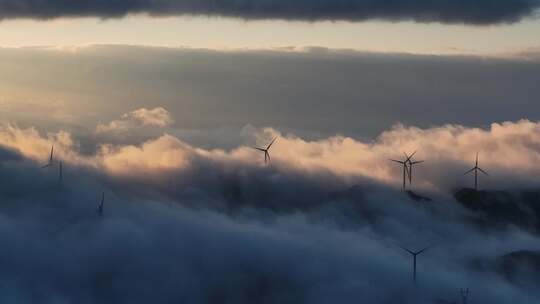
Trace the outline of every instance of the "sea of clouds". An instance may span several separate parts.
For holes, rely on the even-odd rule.
[[[491,175],[480,177],[480,188],[509,190],[538,189],[540,172],[540,123],[526,120],[493,124],[486,129],[449,125],[424,129],[398,125],[368,142],[348,137],[338,136],[312,141],[271,129],[246,126],[240,133],[246,144],[230,150],[201,148],[187,143],[167,130],[172,121],[164,108],[135,110],[110,123],[97,126],[94,135],[101,140],[92,153],[82,153],[83,139],[66,131],[51,132],[7,123],[0,128],[0,241],[0,300],[7,303],[438,303],[460,301],[459,288],[471,288],[469,303],[537,303],[540,296],[537,289],[515,283],[498,270],[497,262],[503,255],[520,250],[540,250],[538,234],[510,225],[497,229],[481,229],[474,223],[475,213],[463,207],[452,195],[456,189],[472,186],[473,178],[462,174],[474,165],[476,151],[480,156],[480,165]],[[415,201],[401,191],[401,168],[388,160],[417,150],[416,159],[427,161],[415,168],[412,190],[434,201]],[[164,129],[161,135],[137,144],[116,143],[114,139],[121,133],[148,127]],[[418,250],[428,246],[428,250],[418,258],[418,287],[412,283],[412,257],[400,247]],[[279,137],[270,150],[272,163],[265,167],[263,155],[251,147],[266,145],[273,137]],[[105,212],[101,217],[95,212],[103,191],[105,195]],[[53,144],[55,166],[44,169],[39,167],[47,162]],[[63,163],[63,181],[58,181],[58,164]]]

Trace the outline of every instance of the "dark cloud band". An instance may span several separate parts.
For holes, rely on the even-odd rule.
[[[116,18],[131,14],[147,14],[159,16],[190,15],[201,15],[235,17],[247,19],[275,19],[312,21],[325,20],[338,20],[359,21],[378,19],[395,21],[402,20],[413,20],[419,22],[432,22],[478,24],[510,23],[518,21],[525,17],[533,15],[540,4],[540,0],[456,0],[452,1],[438,0],[402,0],[390,1],[368,0],[300,0],[296,1],[284,0],[122,0],[83,0],[79,1],[59,0],[0,0],[0,19],[25,18],[46,19],[62,17],[76,17],[93,16],[105,18]]]

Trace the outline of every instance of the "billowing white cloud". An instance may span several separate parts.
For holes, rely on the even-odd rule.
[[[107,124],[99,124],[96,128],[96,133],[119,133],[146,126],[159,127],[165,127],[173,123],[174,121],[169,112],[164,107],[156,107],[158,108],[151,109],[141,108],[122,115],[121,119],[115,120]]]
[[[365,142],[348,137],[336,136],[320,140],[308,141],[291,134],[282,135],[274,129],[252,130],[260,145],[264,145],[275,136],[280,137],[270,151],[274,170],[314,173],[329,173],[352,184],[359,179],[369,178],[384,183],[399,185],[401,174],[400,167],[388,159],[401,159],[404,153],[418,151],[414,159],[427,161],[416,167],[414,179],[416,186],[433,190],[447,190],[457,184],[470,182],[463,172],[473,165],[476,152],[480,154],[480,165],[493,175],[483,178],[484,185],[495,186],[509,185],[526,181],[530,184],[538,184],[533,177],[540,175],[540,123],[526,120],[515,122],[494,123],[487,129],[472,128],[456,125],[449,125],[424,129],[399,125],[383,133],[374,142]],[[75,165],[81,164],[97,168],[102,168],[110,173],[141,176],[145,173],[157,174],[161,171],[180,171],[207,164],[217,164],[221,167],[239,170],[243,167],[257,167],[263,165],[263,156],[250,147],[242,146],[229,151],[218,149],[204,149],[193,146],[171,135],[167,134],[146,141],[139,145],[102,144],[95,155],[83,155],[78,152],[76,144],[69,133],[63,132],[43,137],[34,129],[21,129],[11,126],[0,129],[0,144],[19,150],[27,157],[43,160],[47,157],[49,146],[56,142],[58,156]],[[141,117],[157,124],[155,117],[149,119],[146,110],[128,116]]]
[[[501,225],[499,221],[486,222],[483,215],[468,211],[454,199],[434,195],[435,202],[415,202],[384,183],[399,185],[400,170],[386,159],[419,148],[418,157],[430,161],[416,171],[418,184],[443,189],[447,176],[460,176],[471,163],[477,150],[481,152],[481,164],[502,186],[515,177],[535,180],[539,173],[540,123],[523,120],[490,125],[488,130],[451,125],[425,129],[397,126],[369,142],[338,136],[312,142],[290,134],[282,135],[271,149],[272,166],[266,168],[258,151],[245,146],[228,151],[195,147],[168,133],[132,146],[114,143],[101,144],[94,154],[81,152],[85,140],[66,132],[44,134],[33,128],[21,128],[11,125],[0,127],[0,178],[4,191],[0,191],[0,239],[6,250],[0,251],[0,259],[4,264],[0,279],[0,299],[10,303],[32,303],[43,298],[42,302],[135,303],[161,302],[204,303],[220,302],[224,297],[235,303],[271,302],[294,303],[372,303],[449,303],[459,298],[459,288],[472,286],[474,303],[537,303],[537,278],[512,272],[524,263],[505,260],[506,269],[497,268],[508,253],[528,254],[522,250],[539,251],[538,226]],[[280,132],[273,129],[244,128],[244,135],[254,145],[264,145]],[[417,250],[436,243],[418,260],[419,294],[411,281],[411,256],[397,245]],[[38,168],[46,159],[53,143],[56,157],[66,164],[63,183],[58,183],[56,171]],[[102,192],[106,193],[105,213],[99,217],[95,211]],[[528,221],[540,213],[531,209],[527,214]],[[14,158],[10,150],[16,150],[25,157]]]

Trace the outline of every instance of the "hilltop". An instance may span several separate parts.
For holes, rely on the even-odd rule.
[[[504,228],[510,225],[513,225],[535,233],[540,232],[540,190],[519,190],[513,191],[491,190],[482,190],[478,191],[470,188],[464,188],[454,192],[454,197],[461,205],[475,214],[474,220],[479,225],[485,228]]]

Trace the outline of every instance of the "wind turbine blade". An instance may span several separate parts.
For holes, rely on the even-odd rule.
[[[405,158],[405,162],[411,162],[412,157],[418,152],[416,151],[415,151],[410,155],[406,154],[408,153],[403,152],[404,155],[406,159]]]
[[[266,154],[268,158],[268,162],[271,163],[271,160],[269,152],[267,150]]]
[[[464,175],[466,175],[474,171],[475,169],[476,171],[476,167],[473,168],[464,173]]]
[[[42,168],[46,168],[51,166],[50,162],[49,164],[47,164],[40,167]]]
[[[104,215],[103,214],[104,201],[105,197],[105,192],[102,192],[101,202],[100,203],[97,208],[97,211],[100,216]]]
[[[267,147],[267,150],[271,149],[270,148],[274,143],[276,141],[277,137],[275,137]]]
[[[477,151],[476,156],[476,165],[474,166],[478,167],[478,160],[479,154]]]
[[[52,163],[53,159],[54,149],[54,144],[51,148],[49,163]]]
[[[254,149],[259,151],[266,152],[266,150],[258,147],[251,147]]]
[[[412,167],[407,166],[406,162],[404,165],[405,167],[405,171],[407,176],[410,182],[411,178],[411,172],[410,172]]]
[[[404,247],[398,245],[399,247],[405,251],[406,251],[412,255],[414,255],[416,254],[412,251]]]
[[[479,167],[477,169],[484,174],[488,176],[489,176],[489,174]]]
[[[425,248],[417,252],[416,251],[416,255],[418,255],[422,253],[431,248],[431,246],[429,246]]]
[[[421,160],[423,161],[416,161],[409,163],[412,164],[414,164],[412,165],[417,164],[424,163],[426,161]]]
[[[395,162],[401,164],[405,164],[405,162],[397,160],[391,159],[387,159],[393,162]]]

